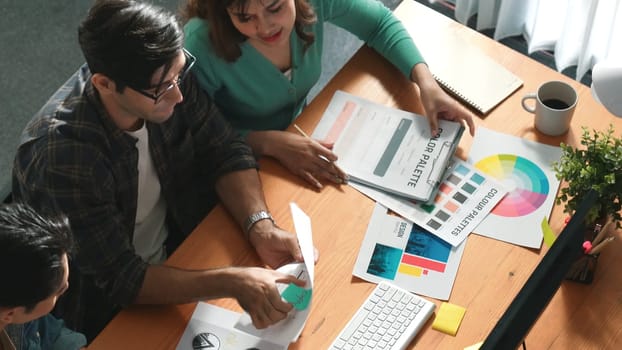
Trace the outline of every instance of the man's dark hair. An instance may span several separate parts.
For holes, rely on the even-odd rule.
[[[44,217],[36,212],[33,208],[27,205],[18,203],[0,204],[0,278],[2,282],[0,289],[0,307],[16,307],[23,306],[28,313],[41,301],[51,296],[60,288],[64,276],[63,255],[72,253],[73,245],[72,235],[67,218],[63,216],[51,217]]]
[[[130,0],[98,0],[91,8],[87,16],[80,25],[78,31],[79,42],[84,56],[91,72],[103,74],[115,82],[118,92],[122,92],[126,85],[135,89],[147,89],[152,87],[151,80],[153,73],[159,68],[164,66],[164,71],[161,77],[161,83],[183,46],[183,32],[175,16],[166,10],[151,4]]]

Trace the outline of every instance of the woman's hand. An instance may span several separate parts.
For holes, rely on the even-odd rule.
[[[339,158],[331,150],[333,144],[322,144],[312,139],[289,132],[285,131],[253,131],[247,135],[247,140],[257,155],[266,155],[274,157],[290,171],[295,174],[301,177],[318,190],[323,187],[321,181],[329,181],[338,184],[344,183],[347,179],[347,175],[333,164]]]
[[[414,65],[411,74],[411,79],[417,83],[420,89],[421,101],[429,121],[432,136],[438,135],[438,119],[444,119],[467,124],[470,134],[474,136],[475,127],[473,119],[473,114],[469,111],[457,101],[450,96],[439,86],[426,65],[422,63]]]

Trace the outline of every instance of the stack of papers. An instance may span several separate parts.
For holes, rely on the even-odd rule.
[[[333,150],[339,157],[337,164],[349,175],[351,180],[403,197],[424,202],[433,198],[464,131],[463,124],[439,119],[439,135],[431,138],[427,117],[384,106],[338,90],[334,95],[321,120],[313,133],[313,137],[326,143],[334,143]]]
[[[338,165],[352,177],[351,186],[379,203],[371,219],[354,268],[354,275],[373,282],[387,280],[415,293],[445,300],[449,297],[464,248],[464,240],[491,211],[507,192],[503,185],[466,162],[454,157],[455,149],[465,128],[458,123],[439,120],[439,126],[443,131],[439,138],[431,138],[427,118],[377,104],[337,90],[312,137],[327,143],[334,143],[333,151],[339,156]],[[387,208],[401,216],[387,214]]]

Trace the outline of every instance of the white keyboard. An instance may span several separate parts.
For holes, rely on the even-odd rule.
[[[433,313],[436,305],[432,302],[415,295],[402,288],[386,282],[381,282],[373,290],[330,346],[328,350],[347,349],[382,349],[401,350],[406,348]]]

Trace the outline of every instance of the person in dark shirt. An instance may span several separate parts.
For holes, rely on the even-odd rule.
[[[69,273],[68,259],[73,250],[73,241],[67,218],[57,215],[44,217],[27,205],[19,203],[0,204],[0,278],[2,282],[0,289],[0,350],[13,350],[62,349],[73,350],[81,348],[87,344],[83,335],[67,329],[62,321],[49,314],[59,297],[67,290]]]
[[[14,161],[13,180],[13,198],[66,213],[69,219],[79,250],[72,264],[72,282],[67,294],[54,310],[71,328],[84,332],[90,341],[121,307],[132,304],[161,304],[184,303],[211,298],[232,297],[249,313],[256,327],[263,328],[284,319],[293,306],[280,298],[275,282],[305,284],[302,280],[270,269],[230,267],[198,271],[192,271],[161,265],[168,255],[206,215],[219,199],[242,227],[247,238],[265,264],[274,268],[287,262],[303,260],[296,236],[279,228],[268,212],[252,151],[227,123],[214,104],[198,85],[192,73],[194,57],[183,49],[183,31],[173,14],[151,4],[127,0],[96,1],[79,27],[79,42],[88,67],[83,67],[26,127]]]

